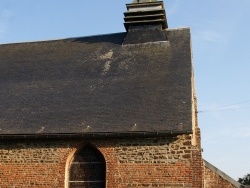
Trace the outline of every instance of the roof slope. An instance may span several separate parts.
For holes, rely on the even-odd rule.
[[[217,168],[207,161],[203,159],[203,162],[204,166],[211,170],[213,172],[227,182],[237,188],[243,188],[246,187],[240,184],[240,183],[236,181],[232,178]],[[205,183],[211,184],[211,181],[213,184],[213,178],[211,179],[206,179],[206,176],[205,179]],[[218,183],[218,179],[217,181],[214,182]]]
[[[51,41],[0,45],[0,135],[23,134],[59,134],[82,133],[153,132],[192,132],[191,115],[191,76],[192,72],[190,42],[190,29],[165,30],[168,41],[153,42],[138,44],[122,45],[127,33],[122,33]]]

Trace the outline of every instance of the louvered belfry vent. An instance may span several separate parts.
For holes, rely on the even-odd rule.
[[[135,1],[131,4],[127,4],[127,12],[124,13],[125,17],[124,18],[125,23],[124,23],[126,30],[128,30],[130,26],[152,25],[158,25],[158,24],[162,25],[162,29],[166,29],[168,27],[166,17],[166,15],[163,2],[161,1],[153,1],[155,2],[149,1]]]

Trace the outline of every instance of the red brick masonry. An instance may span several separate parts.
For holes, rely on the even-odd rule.
[[[69,168],[71,159],[76,151],[81,148],[84,144],[89,143],[101,151],[106,161],[106,188],[147,187],[155,187],[159,188],[176,187],[194,187],[198,188],[202,187],[202,171],[201,154],[200,150],[191,144],[191,135],[181,135],[176,137],[159,138],[123,139],[103,140],[81,141],[77,140],[71,141],[67,140],[61,141],[30,141],[2,142],[0,145],[0,188],[14,187],[23,188],[34,187],[39,188],[62,187],[67,187],[68,168]]]

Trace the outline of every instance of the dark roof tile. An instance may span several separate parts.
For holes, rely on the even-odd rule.
[[[168,41],[164,41],[127,45],[122,44],[127,33],[124,33],[51,41],[0,45],[0,135],[17,134],[49,134],[88,133],[145,132],[165,132],[192,131],[192,90],[191,79],[192,71],[190,41],[190,29],[165,30]]]

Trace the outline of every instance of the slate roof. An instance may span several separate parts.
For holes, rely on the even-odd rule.
[[[190,29],[168,29],[164,31],[166,37],[165,41],[148,42],[136,44],[123,44],[126,33],[121,33],[50,41],[0,45],[0,135],[30,135],[53,134],[84,134],[123,133],[149,133],[157,134],[162,132],[169,133],[192,132],[192,85],[191,81],[192,71],[190,40]]]

